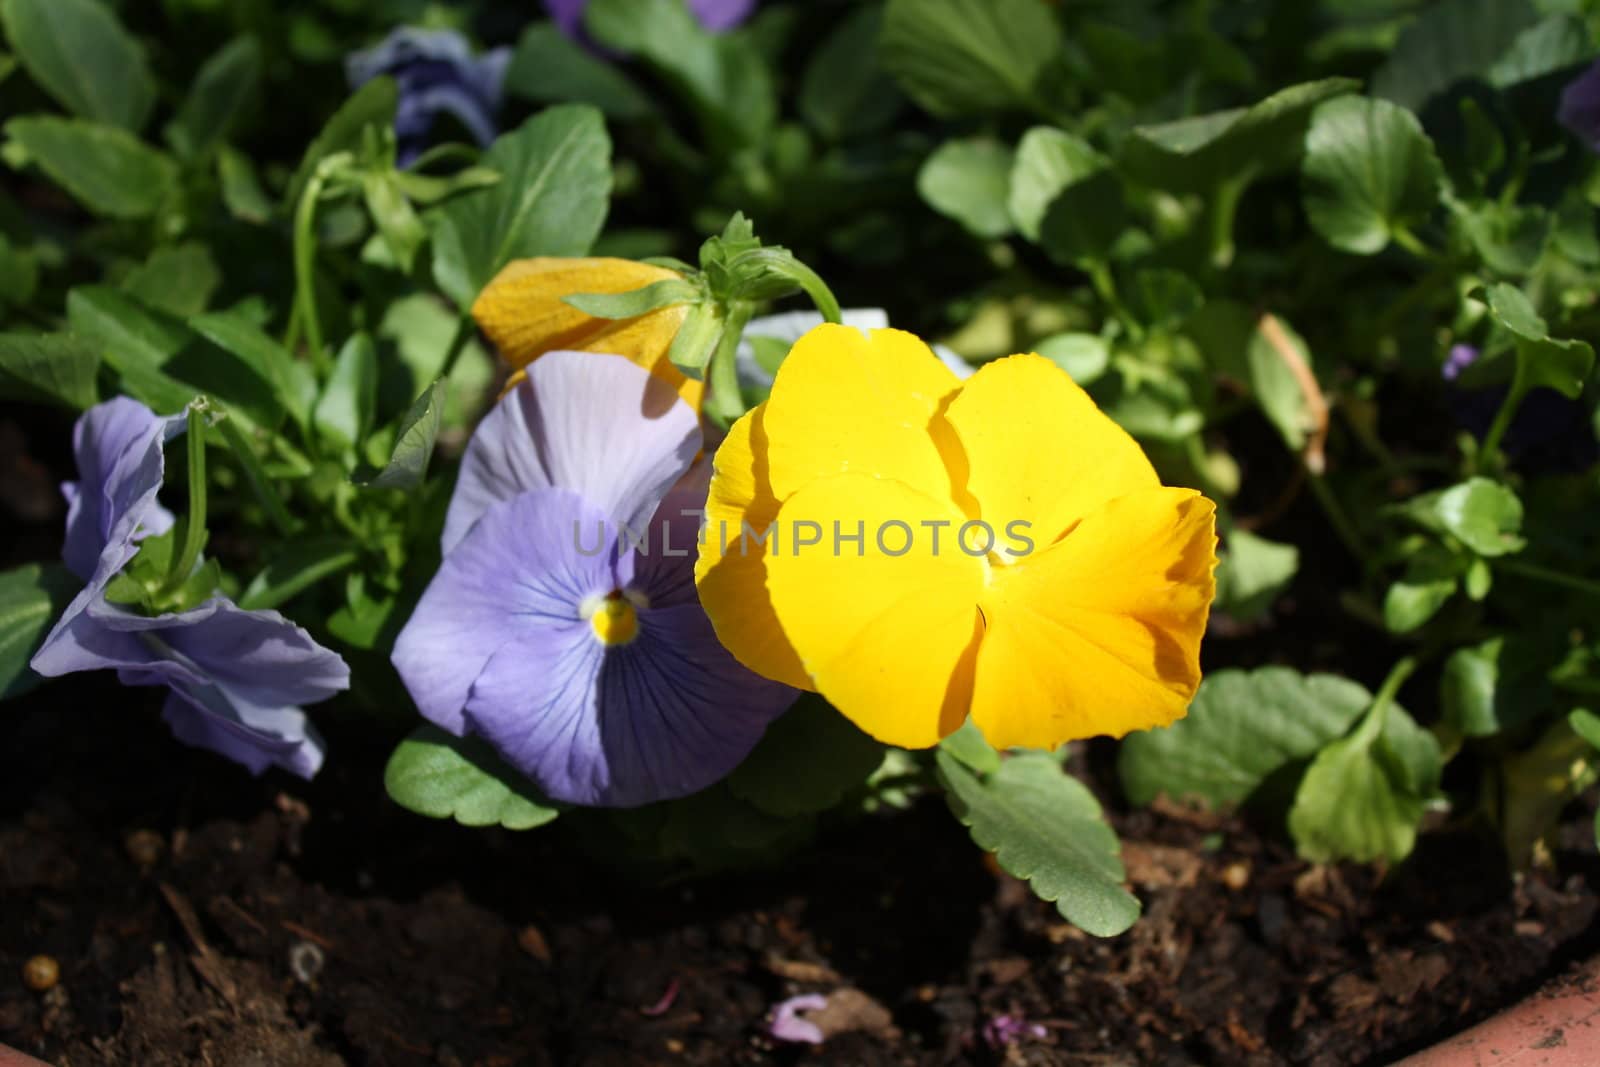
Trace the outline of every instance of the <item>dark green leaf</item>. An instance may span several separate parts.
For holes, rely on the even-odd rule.
[[[384,784],[391,798],[408,810],[433,818],[453,818],[460,824],[472,827],[498,826],[513,830],[531,829],[552,822],[564,808],[542,797],[529,782],[503,763],[483,742],[455,737],[429,724],[416,730],[396,748],[385,769]]]
[[[1131,309],[1146,326],[1165,331],[1175,330],[1205,303],[1205,297],[1199,287],[1184,274],[1173,270],[1157,268],[1141,270],[1135,275],[1130,289]]]
[[[427,241],[427,230],[402,188],[400,175],[393,171],[370,170],[362,175],[362,187],[367,210],[387,246],[395,264],[406,274],[411,273],[417,253]]]
[[[16,697],[35,687],[42,680],[27,665],[54,623],[80,588],[81,582],[60,565],[52,564],[29,564],[0,573],[0,700]]]
[[[372,425],[378,386],[378,362],[377,351],[371,337],[364,333],[355,333],[341,349],[314,412],[313,421],[320,438],[340,448],[348,448],[365,439]]]
[[[122,288],[147,306],[184,318],[202,313],[222,281],[221,273],[210,251],[204,244],[191,243],[157,248],[147,260],[123,279]]]
[[[763,739],[727,780],[731,791],[771,815],[786,817],[822,811],[833,806],[851,790],[861,785],[883,760],[884,746],[862,732],[816,694],[803,694],[792,708],[769,727]]]
[[[222,145],[217,156],[218,175],[224,204],[235,218],[258,225],[268,222],[272,216],[273,206],[262,187],[252,162],[246,155]]]
[[[1064,189],[1106,167],[1109,162],[1088,143],[1068,132],[1050,127],[1035,127],[1026,132],[1018,146],[1009,180],[1008,209],[1017,229],[1031,240],[1038,240],[1041,226],[1049,206]]]
[[[505,90],[538,103],[570,102],[592,104],[610,117],[625,120],[645,117],[654,111],[650,99],[624,75],[618,65],[596,56],[551,23],[541,21],[527,28],[520,39],[505,78]]]
[[[1437,0],[1406,28],[1384,62],[1373,75],[1370,92],[1419,113],[1432,97],[1463,80],[1483,77],[1537,18],[1537,12],[1528,0]]]
[[[1548,680],[1550,642],[1500,635],[1478,645],[1457,649],[1446,662],[1441,678],[1440,697],[1445,721],[1465,737],[1489,737],[1545,716],[1554,702],[1554,692]]]
[[[1475,477],[1449,488],[1420,495],[1399,506],[1399,512],[1425,528],[1452,536],[1481,556],[1494,557],[1519,552],[1525,543],[1520,535],[1523,513],[1521,502],[1511,490],[1486,478]]]
[[[393,78],[379,77],[369,81],[352,94],[329,120],[307,150],[286,191],[284,203],[294,208],[317,166],[326,157],[341,152],[354,152],[362,148],[366,128],[387,129],[393,125],[398,101],[398,91]]]
[[[434,241],[434,275],[441,288],[464,309],[469,308],[483,287],[511,260],[535,256],[579,256],[587,252],[605,220],[611,187],[610,145],[600,112],[585,105],[562,105],[545,110],[512,133],[502,136],[484,157],[484,162],[504,176],[495,186],[456,198],[441,209]]]
[[[260,377],[270,383],[280,403],[299,427],[308,427],[317,394],[315,376],[307,364],[298,360],[281,344],[262,330],[249,316],[238,309],[193,317],[188,324],[199,334],[246,364]]]
[[[1565,69],[1585,63],[1593,58],[1594,46],[1589,32],[1581,18],[1573,14],[1558,13],[1549,16],[1520,33],[1487,72],[1487,80],[1490,85],[1502,89],[1538,79]]]
[[[940,742],[940,749],[950,755],[975,772],[986,775],[994,773],[1000,769],[1003,757],[988,744],[981,731],[969,718],[961,727]]]
[[[235,39],[216,53],[200,68],[188,95],[174,120],[167,128],[168,139],[180,156],[194,157],[202,154],[226,138],[241,113],[258,91],[262,75],[263,58],[260,46],[253,37],[243,36]]]
[[[970,829],[975,843],[994,853],[1003,870],[1028,882],[1038,897],[1055,903],[1063,917],[1094,936],[1111,937],[1128,929],[1139,918],[1140,902],[1121,886],[1125,876],[1116,835],[1105,821],[1099,804],[1086,786],[1066,774],[1052,756],[1029,752],[1006,759],[997,771],[980,781],[964,764],[942,749],[937,752],[937,764],[952,812]]]
[[[1277,598],[1287,587],[1299,569],[1300,555],[1296,545],[1270,541],[1241,528],[1236,528],[1226,535],[1224,552],[1216,573],[1216,609],[1239,621],[1254,621],[1266,615]]]
[[[109,6],[96,0],[4,0],[0,10],[11,46],[31,77],[73,114],[137,133],[144,125],[156,100],[156,85],[142,47],[119,22]]]
[[[239,606],[247,610],[275,609],[317,582],[352,566],[359,557],[356,546],[346,539],[331,537],[314,537],[290,541],[283,546],[249,584],[238,599]]]
[[[178,170],[172,159],[120,128],[87,121],[46,116],[14,118],[5,125],[5,132],[48,176],[92,212],[112,218],[143,218],[154,214],[176,185]]]
[[[813,56],[804,73],[799,100],[800,112],[816,131],[832,141],[844,140],[877,132],[890,124],[905,104],[902,94],[879,62],[877,53],[883,18],[882,7],[867,4],[852,11],[840,21]]]
[[[1008,201],[1014,154],[1011,149],[989,138],[946,141],[925,161],[918,174],[917,187],[922,199],[940,213],[956,220],[977,237],[996,238],[1009,234],[1013,227]]]
[[[932,114],[942,117],[1025,108],[1034,102],[1036,86],[1051,64],[1059,59],[1063,44],[1061,29],[1054,13],[1040,0],[888,0],[880,44],[883,64],[912,98]]]
[[[392,455],[387,465],[370,478],[356,477],[353,481],[364,488],[398,489],[408,491],[417,487],[425,478],[441,422],[445,390],[443,381],[436,381],[421,394],[401,421]]]
[[[1329,674],[1304,675],[1285,667],[1266,667],[1254,671],[1224,670],[1207,674],[1186,716],[1171,726],[1130,735],[1121,744],[1118,768],[1124,791],[1132,804],[1147,805],[1163,793],[1174,799],[1197,796],[1216,809],[1240,804],[1275,772],[1309,758],[1329,742],[1345,734],[1371,702],[1371,693],[1355,682]]]
[[[1082,266],[1107,262],[1113,246],[1127,227],[1129,221],[1121,182],[1113,170],[1101,169],[1064,187],[1047,208],[1039,228],[1039,241],[1054,258]]]
[[[99,352],[92,344],[68,334],[28,334],[0,333],[0,394],[9,398],[57,403],[75,410],[83,410],[97,402],[96,376],[100,361]]]
[[[1350,97],[1325,102],[1316,109],[1306,139],[1301,171],[1303,200],[1312,226],[1334,247],[1356,254],[1371,255],[1386,247],[1394,232],[1426,218],[1438,201],[1443,171],[1431,143],[1416,117],[1404,108],[1384,100]]]

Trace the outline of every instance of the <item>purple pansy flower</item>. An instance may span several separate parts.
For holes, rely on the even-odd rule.
[[[756,0],[688,0],[689,10],[706,30],[715,33],[725,32],[738,26],[748,19],[756,4]],[[553,20],[568,36],[577,37],[581,34],[583,14],[590,0],[545,0],[545,5]]]
[[[52,677],[84,670],[116,669],[123,684],[169,686],[164,718],[179,741],[221,753],[259,774],[272,764],[309,778],[321,764],[324,748],[298,705],[321,700],[348,686],[348,669],[339,655],[317,645],[304,631],[273,611],[245,611],[220,594],[185,612],[145,617],[105,600],[106,587],[137,552],[138,539],[169,529],[173,518],[156,501],[164,476],[163,445],[185,429],[184,415],[162,418],[138,402],[119,397],[90,409],[79,420],[73,437],[80,481],[62,486],[69,508],[63,555],[68,567],[86,582],[30,663],[36,673]]]
[[[1564,88],[1558,108],[1558,119],[1561,124],[1578,137],[1593,151],[1600,152],[1600,61],[1597,61]]]
[[[373,48],[350,55],[346,60],[347,78],[354,89],[377,77],[386,75],[395,78],[400,96],[395,121],[399,166],[410,165],[429,145],[430,133],[437,115],[449,114],[456,118],[483,147],[495,140],[505,72],[511,59],[511,49],[502,47],[476,56],[467,41],[455,31],[399,27]]]
[[[444,561],[397,641],[392,659],[424,717],[455,734],[481,736],[553,800],[622,808],[694,793],[734,770],[798,693],[749,672],[718,642],[692,583],[695,543],[705,499],[704,464],[691,468],[702,443],[696,415],[667,384],[620,356],[554,351],[535,362],[478,427],[468,447],[441,539]]]

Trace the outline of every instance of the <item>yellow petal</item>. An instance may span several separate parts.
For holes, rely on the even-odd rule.
[[[908,747],[932,746],[963,723],[971,700],[973,661],[983,629],[976,606],[987,564],[955,548],[952,534],[965,518],[952,504],[895,481],[853,472],[816,479],[790,496],[778,509],[777,539],[766,558],[767,582],[780,626],[820,693],[864,731],[887,743]],[[813,533],[821,539],[817,544],[802,545]],[[941,534],[936,551],[933,534]]]
[[[946,397],[961,384],[920,339],[902,331],[886,329],[863,331],[830,323],[811,330],[796,343],[776,374],[765,414],[767,478],[779,502],[821,475],[854,471],[892,478],[942,499],[950,494],[950,481],[938,448],[928,434],[928,426]]]
[[[765,541],[758,537],[777,518],[778,504],[764,475],[766,441],[762,422],[766,405],[760,405],[737,421],[715,454],[702,538],[696,564],[696,580],[700,599],[722,644],[743,664],[760,675],[808,690],[813,685],[778,623],[767,589]],[[755,534],[742,537],[746,528]]]
[[[629,319],[611,320],[592,317],[562,302],[562,297],[587,293],[612,294],[629,292],[679,275],[669,270],[628,260],[611,258],[533,258],[510,262],[484,289],[473,306],[473,315],[484,332],[512,365],[519,368],[551,350],[604,352],[623,356],[671,384],[691,407],[698,412],[704,385],[681,374],[668,360],[668,351],[689,310],[683,305],[668,307]]]
[[[1002,534],[1010,523],[1023,521],[1040,548],[1052,543],[1068,526],[1121,495],[1159,486],[1159,479],[1137,442],[1096,406],[1091,398],[1059,367],[1038,355],[1017,355],[986,364],[973,375],[950,402],[943,418],[959,441],[959,449],[945,449],[954,477],[976,503],[976,513]]]
[[[1214,504],[1192,490],[1158,487],[1118,498],[1086,517],[1061,540],[1008,566],[996,567],[980,602],[985,620],[985,635],[978,654],[971,716],[993,746],[1051,748],[1068,740],[1166,725],[1183,715],[1200,681],[1199,648],[1214,590],[1215,545]]]

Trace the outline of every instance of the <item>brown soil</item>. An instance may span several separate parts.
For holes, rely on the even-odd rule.
[[[1575,816],[1555,867],[1511,886],[1471,835],[1426,835],[1416,861],[1381,880],[1370,868],[1308,868],[1271,834],[1174,810],[1115,816],[1145,916],[1128,934],[1106,941],[1082,936],[1015,881],[995,873],[937,801],[834,829],[783,870],[665,886],[641,886],[594,868],[556,828],[522,835],[429,822],[394,808],[381,793],[381,751],[335,734],[339,758],[311,785],[275,775],[259,780],[167,740],[148,693],[90,677],[67,680],[4,709],[9,771],[0,785],[0,1040],[57,1065],[403,1065],[844,1063],[855,1064],[1378,1064],[1453,1032],[1524,994],[1595,944],[1596,874],[1590,830]],[[812,990],[830,995],[833,1035],[821,1048],[775,1043],[763,1020],[775,1001]],[[59,962],[60,983],[42,994],[23,985],[24,963],[42,953]],[[1004,1014],[1044,1027],[997,1047],[983,1038],[985,1023]]]

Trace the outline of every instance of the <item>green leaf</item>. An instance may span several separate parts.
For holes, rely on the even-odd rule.
[[[1581,395],[1584,381],[1593,369],[1594,352],[1588,343],[1577,340],[1560,340],[1549,337],[1547,324],[1522,292],[1508,283],[1497,283],[1488,287],[1486,297],[1491,317],[1517,338],[1517,359],[1522,365],[1519,372],[1521,388],[1543,386],[1554,389],[1570,399],[1576,399]]]
[[[1068,132],[1051,127],[1034,127],[1025,133],[1016,150],[1015,161],[1009,178],[1008,209],[1018,231],[1031,240],[1039,240],[1041,226],[1049,206],[1064,189],[1106,167],[1109,162],[1087,142]]]
[[[529,26],[521,36],[505,76],[504,90],[538,103],[573,102],[591,104],[612,118],[627,120],[647,117],[654,109],[650,99],[622,73],[617,65],[594,55],[551,23],[541,22]]]
[[[242,112],[258,92],[262,76],[263,60],[261,47],[253,36],[240,36],[212,56],[199,70],[189,93],[177,115],[166,131],[169,141],[180,156],[193,157],[201,155],[225,139]]]
[[[784,817],[823,811],[835,805],[849,792],[862,784],[883,761],[884,746],[862,732],[818,695],[807,693],[786,713],[771,725],[758,745],[727,780],[732,792],[769,814]]]
[[[19,145],[29,161],[37,164],[48,176],[92,212],[112,218],[135,219],[153,215],[176,186],[178,170],[173,160],[120,128],[87,121],[45,116],[14,118],[3,127],[15,145]]]
[[[370,127],[387,131],[393,124],[398,103],[398,90],[392,77],[377,77],[365,83],[342,104],[308,148],[286,190],[284,203],[292,208],[299,200],[317,165],[326,157],[341,152],[356,152],[363,147],[364,131]]]
[[[379,370],[377,351],[371,337],[363,332],[352,335],[339,352],[332,371],[314,411],[313,420],[319,437],[343,449],[364,440],[371,427],[376,403]]]
[[[388,412],[407,408],[421,391],[443,373],[462,324],[462,317],[453,307],[431,294],[417,293],[394,300],[386,310],[377,332],[380,344],[391,345],[408,373],[402,376],[385,374],[380,376],[379,411]],[[444,390],[441,428],[470,430],[491,398],[496,360],[477,340],[475,330],[468,326],[468,340],[457,356]],[[368,456],[372,462],[381,463],[385,460]],[[381,456],[388,456],[387,446]]]
[[[97,0],[4,0],[0,10],[7,36],[16,55],[34,81],[73,114],[137,133],[144,125],[156,101],[156,85],[142,47],[119,22],[108,5]]]
[[[145,305],[179,317],[188,317],[202,313],[222,281],[221,273],[209,249],[203,244],[189,242],[181,245],[160,247],[153,252],[145,263],[136,268],[123,279],[121,287]]]
[[[801,115],[824,137],[835,142],[860,137],[885,129],[904,107],[904,97],[878,60],[878,42],[882,31],[883,9],[875,4],[858,7],[843,18],[815,52],[804,72],[798,104]]]
[[[1140,270],[1135,275],[1130,290],[1130,307],[1139,320],[1150,328],[1165,331],[1175,330],[1205,303],[1205,297],[1199,286],[1186,275],[1178,271],[1162,268]]]
[[[1047,208],[1039,228],[1039,242],[1057,260],[1086,267],[1107,262],[1117,240],[1127,228],[1129,221],[1121,182],[1114,171],[1103,168],[1064,187]]]
[[[273,206],[262,186],[252,161],[245,155],[224,145],[217,154],[218,179],[221,185],[222,199],[229,213],[237,219],[258,225],[264,224],[272,218]]]
[[[353,565],[360,557],[354,542],[339,537],[312,537],[290,541],[283,545],[240,595],[237,602],[244,610],[259,610],[276,608],[316,583]]]
[[[1207,364],[1245,386],[1291,450],[1298,452],[1304,447],[1316,421],[1305,390],[1289,361],[1272,341],[1280,339],[1314,375],[1317,363],[1302,337],[1284,319],[1273,317],[1273,326],[1268,326],[1264,317],[1233,301],[1210,301],[1189,318],[1184,325],[1185,333],[1201,348]]]
[[[1371,81],[1371,93],[1418,113],[1433,96],[1462,81],[1484,76],[1539,16],[1528,0],[1437,0],[1404,30]]]
[[[84,410],[97,402],[96,377],[100,361],[99,352],[93,345],[70,334],[28,334],[0,333],[0,394],[8,398],[61,404],[74,410]]]
[[[1050,360],[1063,369],[1079,386],[1086,386],[1102,376],[1109,364],[1111,351],[1105,340],[1096,334],[1067,332],[1050,336],[1038,342],[1034,347],[1034,352]]]
[[[433,383],[420,395],[400,422],[392,455],[386,466],[371,477],[351,479],[362,488],[398,489],[408,491],[420,485],[426,476],[440,426],[444,402],[444,382],[440,380]]]
[[[384,240],[393,259],[403,273],[411,274],[417,254],[428,239],[427,230],[404,191],[400,174],[391,170],[368,170],[362,176],[362,188],[367,209]]]
[[[775,124],[778,108],[772,71],[760,51],[752,47],[744,33],[712,34],[699,23],[683,0],[588,0],[584,9],[584,27],[599,44],[623,53],[651,68],[694,112],[714,153],[723,156],[759,144]]]
[[[1384,249],[1395,232],[1425,218],[1438,202],[1443,172],[1432,144],[1414,114],[1386,100],[1348,97],[1325,102],[1316,109],[1306,139],[1301,171],[1303,200],[1311,224],[1334,248],[1368,256]]]
[[[697,302],[703,294],[700,288],[684,279],[664,279],[636,290],[620,293],[588,293],[572,294],[562,298],[562,302],[593,317],[618,320],[634,318],[672,305]]]
[[[1534,80],[1589,61],[1593,56],[1594,48],[1588,31],[1582,19],[1573,14],[1557,13],[1549,16],[1521,32],[1487,72],[1487,82],[1496,88],[1503,89]]]
[[[940,749],[935,758],[952,812],[969,829],[975,842],[993,853],[1003,870],[1028,882],[1038,897],[1055,903],[1064,918],[1094,936],[1110,937],[1127,930],[1138,918],[1141,904],[1121,886],[1125,876],[1116,837],[1093,794],[1047,754],[1029,753],[1012,756],[982,781],[950,753]]]
[[[0,308],[7,306],[22,308],[30,305],[37,290],[39,278],[39,264],[37,255],[31,250],[17,246],[0,233]]]
[[[1450,206],[1456,224],[1488,268],[1500,275],[1523,275],[1531,272],[1542,257],[1551,237],[1554,220],[1549,212],[1537,206],[1486,201],[1467,204],[1453,201]]]
[[[1236,528],[1226,535],[1226,548],[1216,572],[1216,609],[1237,620],[1247,622],[1263,618],[1276,600],[1288,586],[1299,569],[1300,555],[1296,545],[1271,541],[1240,528]]]
[[[41,680],[27,665],[56,620],[79,590],[81,583],[60,564],[46,564],[29,564],[0,573],[0,700],[16,697],[37,686]]]
[[[989,745],[982,732],[969,718],[963,725],[940,742],[939,748],[975,772],[986,775],[995,773],[1001,768],[1002,756]]]
[[[242,311],[231,310],[192,317],[188,323],[196,332],[241,361],[262,379],[270,383],[275,396],[297,426],[304,428],[310,425],[312,408],[317,398],[317,386],[314,374],[309,366],[295,357]]]
[[[1305,133],[1314,109],[1323,102],[1355,90],[1360,83],[1346,78],[1333,78],[1290,86],[1249,107],[1218,112],[1156,125],[1135,127],[1117,155],[1117,167],[1135,179],[1153,187],[1183,191],[1206,191],[1228,179],[1269,174],[1292,166],[1302,153]]]
[[[1401,860],[1411,853],[1425,806],[1437,788],[1440,759],[1436,741],[1396,704],[1368,715],[1351,735],[1331,743],[1321,751],[1303,776],[1287,821],[1300,856],[1312,862]]]
[[[1440,574],[1430,570],[1409,574],[1389,587],[1383,606],[1384,625],[1393,633],[1408,633],[1420,627],[1432,618],[1457,591],[1459,580],[1454,574]]]
[[[1011,149],[989,138],[945,141],[923,164],[917,177],[917,188],[923,200],[940,213],[957,221],[977,237],[996,238],[1009,234],[1013,227],[1008,205],[1010,178],[1014,155]]]
[[[1600,717],[1585,709],[1579,709],[1572,712],[1568,718],[1569,727],[1593,747],[1600,750]]]
[[[1453,486],[1414,497],[1396,508],[1399,513],[1427,529],[1454,537],[1480,556],[1496,557],[1521,551],[1525,543],[1520,534],[1523,515],[1522,504],[1514,492],[1499,483],[1479,476]]]
[[[502,136],[484,156],[484,163],[504,176],[495,186],[453,199],[439,214],[434,244],[434,276],[442,290],[466,310],[484,287],[510,260],[536,256],[581,256],[587,252],[605,220],[611,187],[610,145],[600,112],[585,105],[563,105],[546,109],[512,133]]]
[[[1041,0],[888,0],[880,44],[883,65],[914,100],[933,115],[944,117],[1027,108],[1034,102],[1037,83],[1063,50],[1062,31],[1055,15]]]
[[[1198,797],[1214,808],[1228,808],[1243,802],[1274,773],[1308,759],[1331,741],[1345,734],[1371,702],[1371,694],[1357,683],[1331,674],[1303,675],[1286,667],[1268,667],[1249,672],[1227,669],[1206,675],[1186,716],[1169,727],[1132,734],[1122,741],[1117,766],[1125,794],[1134,805],[1147,806],[1163,793],[1175,799]]]
[[[478,740],[457,738],[429,724],[414,731],[393,753],[385,769],[384,784],[392,800],[408,810],[432,818],[451,818],[468,827],[500,826],[512,830],[532,829],[553,821],[565,808],[541,796],[528,781],[498,759],[489,747]]]
[[[1513,285],[1501,282],[1488,287],[1485,294],[1491,314],[1499,324],[1520,338],[1531,340],[1542,340],[1548,337],[1548,325],[1525,295]]]
[[[1465,737],[1488,737],[1542,718],[1553,706],[1555,695],[1548,678],[1550,644],[1512,635],[1500,635],[1477,645],[1457,649],[1446,662],[1440,680],[1440,697],[1444,721]]]

